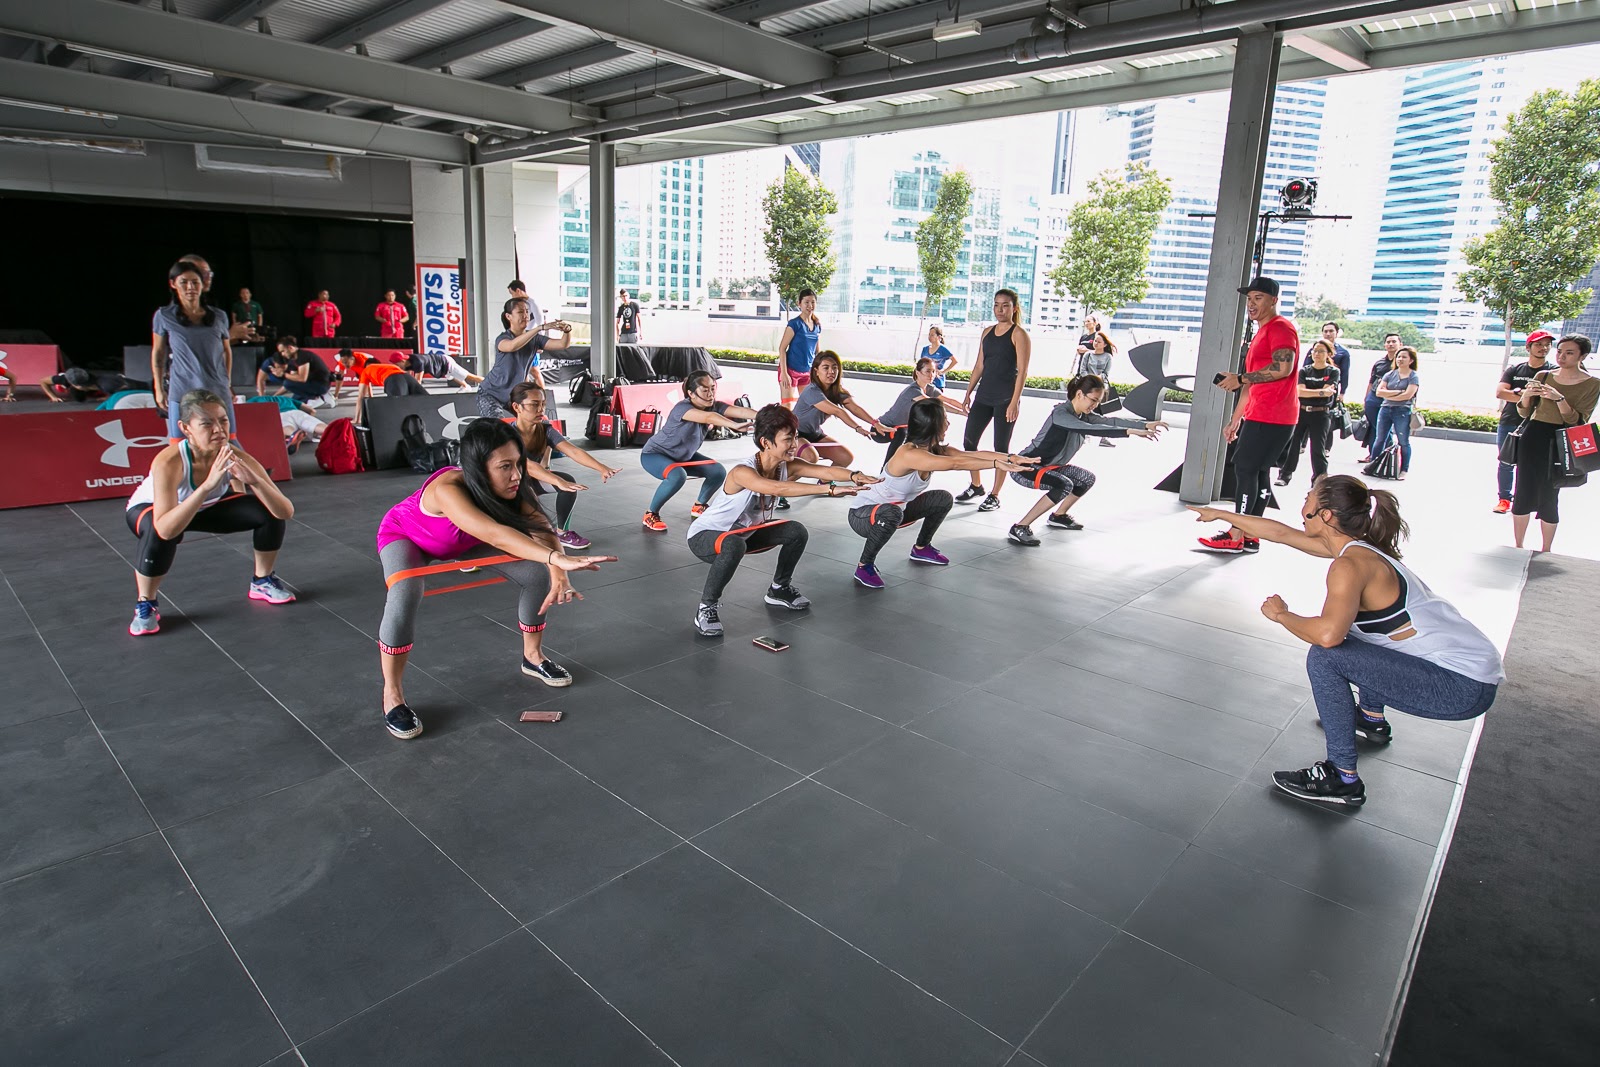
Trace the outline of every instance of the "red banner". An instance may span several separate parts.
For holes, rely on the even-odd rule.
[[[4,473],[0,477],[0,509],[129,496],[143,480],[159,450],[168,444],[165,416],[150,408],[103,412],[90,410],[0,416],[0,454],[6,457]],[[241,403],[234,408],[234,424],[242,447],[279,481],[292,478],[277,405]]]
[[[0,344],[0,364],[4,364],[16,376],[18,388],[27,388],[33,397],[40,396],[35,388],[40,381],[58,372],[62,363],[60,349],[57,345],[15,344]]]

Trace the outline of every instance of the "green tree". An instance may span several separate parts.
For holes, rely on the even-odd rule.
[[[1141,301],[1149,291],[1147,272],[1152,238],[1172,197],[1170,182],[1142,162],[1122,170],[1109,169],[1090,181],[1087,198],[1072,207],[1068,216],[1068,232],[1057,266],[1048,274],[1058,295],[1070,294],[1086,313],[1092,310],[1113,313],[1121,307]]]
[[[712,299],[722,299],[724,292],[720,279],[713,278],[709,281],[707,290],[708,296]]]
[[[1321,323],[1331,321],[1342,324],[1348,312],[1335,301],[1325,296],[1307,297],[1296,301],[1296,319],[1302,326],[1311,325],[1319,332]]]
[[[832,231],[827,217],[838,210],[837,198],[820,181],[793,167],[787,167],[782,177],[768,187],[762,202],[766,225],[763,236],[773,282],[781,299],[792,302],[800,290],[809,288],[820,294],[830,283],[836,267],[836,258],[832,250]]]
[[[1489,191],[1498,204],[1494,229],[1467,242],[1462,252],[1470,268],[1459,275],[1455,286],[1468,298],[1485,304],[1506,319],[1506,360],[1510,360],[1512,331],[1526,332],[1550,321],[1573,317],[1585,307],[1593,291],[1576,287],[1600,257],[1600,80],[1585,79],[1572,94],[1555,89],[1538,92],[1505,121],[1504,133],[1490,151]]]
[[[1402,343],[1422,353],[1435,351],[1433,338],[1411,322],[1391,319],[1375,320],[1350,320],[1336,319],[1349,342],[1364,348],[1376,349],[1382,347],[1383,339],[1389,333],[1399,334]]]
[[[919,267],[925,293],[924,312],[930,315],[948,293],[956,273],[959,255],[965,238],[966,222],[972,202],[972,187],[970,179],[964,171],[956,170],[943,175],[940,181],[932,213],[917,226],[915,236]]]

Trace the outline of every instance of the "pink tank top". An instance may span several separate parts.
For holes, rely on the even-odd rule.
[[[434,559],[453,559],[461,557],[482,546],[482,542],[462,531],[447,517],[427,515],[422,508],[423,493],[434,480],[450,471],[457,471],[459,467],[445,467],[430,475],[418,490],[391,508],[380,523],[377,535],[377,545],[380,551],[397,540],[408,540],[417,546],[425,555]]]

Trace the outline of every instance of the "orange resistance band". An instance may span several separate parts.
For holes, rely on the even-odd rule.
[[[1033,487],[1037,489],[1041,487],[1042,476],[1049,471],[1060,469],[1060,465],[1050,465],[1038,468],[1033,481]]]
[[[780,525],[786,523],[791,520],[784,519],[765,522],[750,527],[728,530],[719,535],[714,544],[714,552],[720,554],[723,543],[726,538],[732,535],[749,533],[764,528]]]
[[[396,572],[386,578],[386,585],[390,588],[399,582],[410,578],[442,573],[459,572],[467,567],[491,566],[521,561],[522,557],[507,555],[497,555],[436,564],[413,568]],[[496,578],[489,580],[475,582],[468,586],[462,586],[456,588],[467,588],[478,585],[491,584],[506,579]],[[445,589],[432,592],[447,592],[453,590]]]
[[[874,505],[869,515],[869,525],[875,524],[876,515],[879,508],[887,505],[883,504]],[[915,524],[918,520],[913,519],[899,524],[897,529],[905,528]],[[904,502],[900,501],[892,501],[885,504],[896,506],[903,506]]]
[[[675,468],[714,464],[718,461],[710,459],[706,460],[675,462],[664,468],[661,477],[662,481]]]

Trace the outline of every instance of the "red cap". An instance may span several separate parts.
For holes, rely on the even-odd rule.
[[[1543,329],[1532,332],[1526,337],[1526,344],[1531,344],[1541,341],[1552,341],[1555,339],[1553,334]]]

